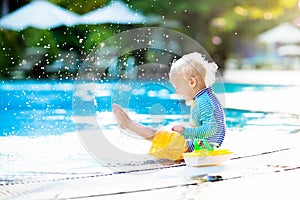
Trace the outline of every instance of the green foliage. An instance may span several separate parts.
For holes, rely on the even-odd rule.
[[[92,0],[94,1],[88,0],[48,0],[51,2],[61,6],[79,14],[84,14],[90,11],[100,7],[103,6],[109,2],[109,0]]]
[[[18,42],[16,38],[16,33],[14,32],[9,31],[5,30],[0,30],[0,78],[3,77],[8,76],[9,74],[10,69],[17,64],[18,58],[18,56],[22,49],[19,49],[18,46]]]
[[[249,1],[241,0],[191,0],[187,1],[183,0],[170,0],[166,1],[158,0],[150,0],[146,1],[136,0],[122,0],[127,4],[129,8],[142,13],[147,16],[159,16],[155,25],[174,29],[193,38],[201,44],[221,65],[232,50],[232,44],[236,40],[248,39],[253,39],[260,33],[285,21],[290,21],[300,15],[297,6],[297,0],[271,0],[253,0]],[[57,54],[61,51],[69,51],[74,50],[83,57],[88,53],[97,45],[106,39],[119,32],[128,29],[146,25],[124,25],[107,24],[103,25],[79,25],[71,27],[61,27],[49,30],[41,30],[30,28],[20,32],[16,32],[4,30],[0,30],[0,73],[3,77],[7,75],[6,70],[18,64],[18,62],[27,48],[34,47],[39,47],[46,50],[47,58],[50,63],[57,58]],[[110,0],[51,0],[49,1],[75,12],[79,14],[84,14],[90,11],[110,3]]]
[[[205,47],[204,48],[214,57],[222,58],[219,65],[223,65],[223,62],[230,53],[232,49],[230,43],[233,43],[237,39],[250,38],[254,39],[258,34],[285,21],[290,21],[300,15],[297,6],[297,0],[267,0],[253,0],[249,1],[241,0],[232,0],[228,1],[220,0],[191,0],[187,1],[181,0],[171,0],[165,1],[151,0],[146,3],[144,1],[134,0],[126,0],[133,8],[141,11],[146,14],[154,14],[162,16],[163,26],[167,26],[168,20],[176,20],[180,22],[181,26],[175,28],[179,31],[193,38]],[[216,44],[213,40],[215,38],[219,38],[220,43]]]
[[[89,33],[87,35],[85,45],[85,52],[89,52],[102,42],[109,38],[110,37],[115,34],[115,30],[111,27],[109,27],[105,25],[101,25],[97,26],[91,26],[90,29]]]
[[[18,36],[20,36],[19,41],[22,41],[25,48],[36,47],[38,47],[45,50],[51,59],[50,61],[52,61],[54,57],[58,52],[58,48],[53,35],[52,31],[48,30],[42,30],[33,28],[29,28],[25,30]]]

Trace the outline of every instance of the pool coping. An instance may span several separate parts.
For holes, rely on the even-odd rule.
[[[121,173],[99,176],[92,176],[73,178],[65,178],[61,180],[45,181],[10,184],[1,186],[0,197],[4,199],[29,199],[33,200],[38,199],[65,199],[117,199],[121,198],[130,199],[152,199],[155,197],[159,199],[201,199],[219,199],[221,196],[226,199],[245,199],[265,197],[271,197],[278,199],[284,195],[285,197],[298,194],[298,188],[286,183],[293,181],[294,177],[299,175],[300,171],[300,160],[290,155],[300,155],[300,149],[297,143],[300,138],[300,134],[287,134],[271,135],[272,140],[268,140],[270,135],[262,131],[250,134],[229,133],[225,146],[230,147],[236,153],[230,161],[219,166],[203,167],[193,167],[182,165],[152,171],[152,170],[137,172]],[[214,176],[219,174],[222,178],[221,181],[213,182],[203,179],[208,175]],[[273,191],[272,187],[278,189]],[[256,139],[260,136],[260,140]]]
[[[238,83],[251,84],[274,85],[283,85],[300,86],[300,71],[296,70],[241,70],[231,69],[227,69],[223,71],[222,76],[223,80],[226,82]]]
[[[229,82],[236,83],[270,85],[277,85],[290,86],[288,87],[274,87],[267,89],[259,91],[246,91],[231,93],[226,93],[225,100],[225,108],[231,108],[243,110],[259,111],[266,112],[271,112],[286,113],[300,115],[300,107],[299,105],[300,99],[299,95],[297,95],[300,91],[300,71],[269,71],[247,70],[226,70],[223,75],[224,82]]]

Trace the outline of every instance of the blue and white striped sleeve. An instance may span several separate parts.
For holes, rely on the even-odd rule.
[[[198,100],[195,106],[192,111],[192,117],[197,127],[189,128],[185,128],[183,133],[181,134],[187,139],[204,139],[212,137],[216,134],[217,130],[217,121],[215,117],[214,110],[215,109],[211,100],[207,95],[205,98],[201,98],[201,100]]]

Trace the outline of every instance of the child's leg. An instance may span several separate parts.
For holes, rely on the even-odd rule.
[[[123,108],[116,104],[112,104],[113,112],[120,127],[120,128],[125,129],[127,129],[143,137],[148,140],[152,141],[154,135],[157,131],[149,127],[144,126],[135,122],[131,120],[126,112]]]

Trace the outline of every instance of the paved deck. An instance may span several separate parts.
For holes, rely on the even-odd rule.
[[[274,89],[259,91],[247,91],[242,94],[238,92],[234,93],[227,93],[225,97],[225,106],[228,108],[232,108],[249,110],[260,111],[273,112],[288,113],[300,115],[300,95],[298,95],[300,92],[300,71],[246,71],[232,70],[228,70],[224,72],[223,80],[226,81],[236,83],[254,84],[275,85],[283,85],[292,86],[287,88],[281,87],[275,90]]]
[[[262,132],[260,133],[249,133],[242,135],[235,133],[231,133],[226,141],[225,146],[229,145],[235,153],[230,161],[221,166],[203,167],[192,167],[181,165],[154,170],[149,169],[147,170],[126,173],[85,175],[77,177],[63,178],[59,180],[33,181],[23,182],[12,184],[2,185],[0,193],[1,199],[61,199],[161,199],[251,199],[255,198],[262,199],[280,199],[294,197],[298,194],[298,189],[299,179],[295,178],[300,174],[300,159],[299,161],[300,149],[297,145],[300,138],[300,134],[284,135],[271,135],[272,139],[270,141],[270,135]],[[205,182],[205,175],[217,175],[222,176],[223,181],[213,182]],[[257,137],[262,138],[257,141]]]
[[[283,70],[225,70],[223,73],[223,79],[230,82],[241,83],[261,84],[278,85],[296,85],[300,86],[300,71],[292,70],[285,71]]]

